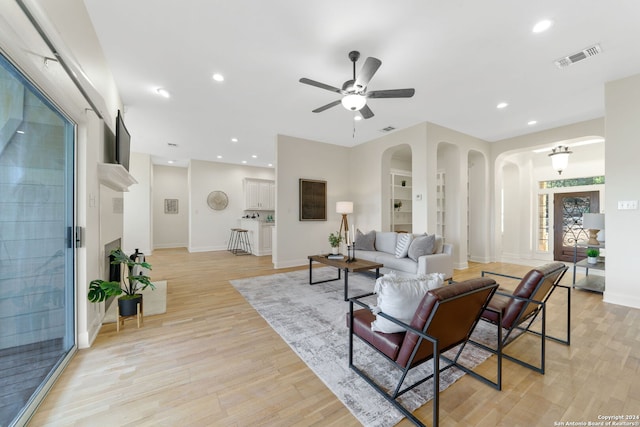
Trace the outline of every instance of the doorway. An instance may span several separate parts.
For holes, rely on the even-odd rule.
[[[588,240],[588,236],[582,225],[582,217],[584,213],[595,212],[599,212],[599,191],[590,191],[588,192],[556,193],[554,197],[554,260],[561,261],[573,262],[576,249],[576,243],[581,240],[584,241]],[[586,257],[586,248],[577,248],[577,261]]]
[[[24,423],[46,392],[45,387],[60,370],[63,363],[75,348],[74,261],[74,151],[75,125],[51,102],[7,59],[0,54],[0,97],[3,101],[0,116],[0,168],[2,172],[0,180],[0,289],[3,295],[0,304],[0,426]]]

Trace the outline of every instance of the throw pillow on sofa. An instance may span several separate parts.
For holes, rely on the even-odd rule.
[[[376,234],[375,230],[373,230],[365,234],[364,234],[357,228],[356,233],[355,241],[357,250],[370,251],[375,251],[375,240]]]
[[[434,253],[435,245],[435,234],[431,235],[426,234],[414,238],[409,247],[408,253],[408,257],[412,259],[417,262],[419,257],[425,255],[430,255]]]
[[[411,321],[417,308],[425,294],[431,289],[441,286],[444,282],[444,274],[438,273],[433,273],[422,275],[417,278],[398,277],[392,272],[377,279],[375,284],[374,291],[377,295],[377,306],[372,309],[374,313],[382,312],[403,322],[409,324]],[[371,326],[372,331],[387,333],[402,332],[406,330],[387,319],[378,316]]]
[[[402,258],[407,257],[410,245],[413,239],[413,235],[408,233],[400,233],[397,238],[397,242],[396,246],[395,255],[396,258]]]

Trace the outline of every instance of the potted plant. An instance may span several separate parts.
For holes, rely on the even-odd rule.
[[[96,279],[90,282],[88,294],[88,298],[90,302],[102,302],[112,296],[120,296],[118,299],[119,316],[129,316],[137,314],[137,305],[139,301],[142,305],[142,294],[137,293],[149,287],[155,290],[155,286],[151,283],[150,278],[142,273],[143,269],[152,269],[148,263],[138,261],[138,251],[129,257],[119,248],[114,250],[110,254],[111,264],[118,264],[121,266],[120,271],[121,276],[120,281],[108,281],[100,279]],[[135,267],[140,267],[140,274],[133,274],[137,272]]]
[[[400,211],[400,209],[402,206],[402,201],[398,200],[397,199],[394,203],[394,208],[398,211]]]
[[[332,254],[338,254],[339,250],[339,246],[343,239],[339,232],[335,232],[337,233],[331,233],[328,238],[328,240],[332,249]]]
[[[597,264],[598,260],[599,253],[599,249],[595,248],[588,248],[586,251],[587,259],[587,263],[592,264]]]

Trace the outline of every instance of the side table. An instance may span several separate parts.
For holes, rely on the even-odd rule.
[[[589,275],[589,271],[590,269],[594,270],[605,271],[605,262],[601,257],[596,264],[589,264],[586,259],[578,261],[577,258],[577,253],[578,247],[589,248],[596,248],[600,249],[604,248],[604,244],[598,245],[576,244],[574,250],[573,282],[572,287],[601,293],[605,292],[605,277],[600,275]],[[576,271],[577,267],[584,268],[585,270],[585,277],[576,281]]]

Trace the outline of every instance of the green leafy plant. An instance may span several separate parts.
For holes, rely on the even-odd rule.
[[[135,298],[136,293],[149,287],[155,290],[155,286],[150,282],[150,277],[143,274],[133,275],[134,267],[138,266],[145,269],[151,269],[151,265],[145,262],[139,262],[129,257],[120,249],[116,249],[110,252],[112,259],[111,264],[121,264],[121,279],[119,282],[113,281],[107,281],[100,279],[96,279],[90,282],[88,294],[88,298],[90,302],[101,302],[112,296],[124,295],[120,298],[127,299]]]
[[[587,258],[588,257],[598,257],[600,253],[598,248],[588,248],[586,251]]]
[[[341,235],[337,232],[335,233],[331,233],[328,238],[331,247],[338,247],[342,241],[343,240]]]

